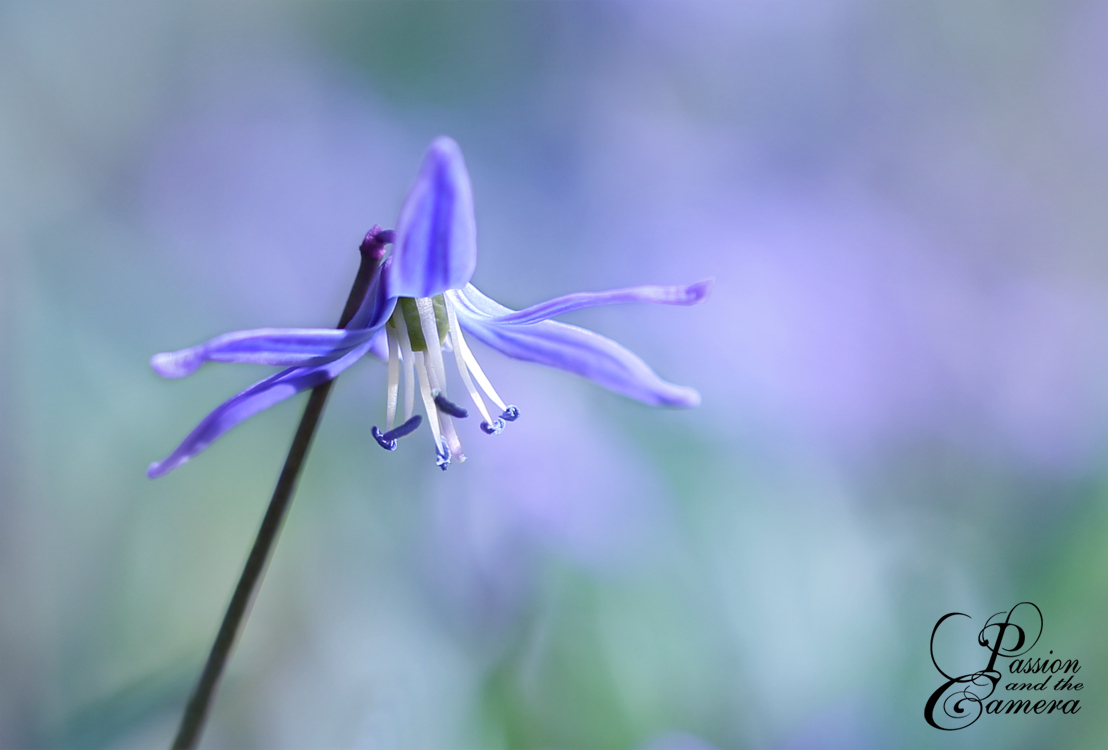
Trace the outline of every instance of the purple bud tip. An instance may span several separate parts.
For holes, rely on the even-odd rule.
[[[468,417],[468,411],[464,408],[459,406],[448,399],[437,389],[433,393],[433,398],[438,410],[456,418],[464,418]]]
[[[504,421],[498,418],[494,420],[492,424],[486,421],[481,421],[480,426],[481,430],[487,434],[494,435],[501,433],[505,426]]]
[[[686,300],[688,304],[694,304],[704,300],[710,293],[715,279],[707,279],[690,285],[685,289]]]
[[[396,440],[392,439],[387,439],[385,435],[381,432],[377,426],[373,426],[371,429],[371,433],[380,446],[386,450],[393,451],[396,449]]]
[[[402,424],[384,434],[384,439],[394,441],[398,438],[403,437],[412,433],[420,426],[422,419],[421,415],[416,414],[408,420]]]
[[[445,472],[451,461],[452,456],[449,448],[443,440],[436,452],[436,465]]]
[[[506,409],[500,416],[501,419],[511,422],[516,421],[520,415],[519,409],[513,405],[509,405]]]
[[[360,251],[364,254],[368,254],[375,259],[379,259],[383,257],[385,253],[385,246],[392,243],[395,237],[392,230],[382,230],[379,225],[374,225],[366,235],[361,244]]]

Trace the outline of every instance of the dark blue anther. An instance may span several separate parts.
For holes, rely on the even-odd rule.
[[[370,431],[381,447],[391,451],[395,450],[397,438],[403,437],[411,433],[420,426],[422,419],[421,415],[417,414],[402,424],[391,430],[383,434],[380,431],[375,425]]]
[[[393,440],[410,434],[418,428],[422,421],[421,415],[417,414],[412,417],[402,424],[387,432],[383,437],[387,440]]]
[[[439,448],[436,453],[436,465],[444,471],[447,469],[451,461],[452,454],[444,439],[440,444]]]
[[[459,406],[448,399],[437,389],[433,391],[433,399],[439,411],[441,411],[451,416],[458,418],[464,418],[468,417],[468,411],[464,408]]]
[[[498,418],[494,420],[492,424],[486,421],[482,421],[480,424],[480,429],[490,435],[496,435],[503,431],[505,425],[503,420]]]
[[[506,409],[500,416],[501,419],[511,422],[517,420],[520,415],[519,409],[513,405],[509,405]]]
[[[380,446],[386,450],[393,451],[396,449],[396,441],[387,439],[377,426],[373,426],[371,429],[371,433]]]

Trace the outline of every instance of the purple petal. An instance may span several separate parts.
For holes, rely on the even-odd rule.
[[[493,323],[529,324],[545,320],[570,311],[589,307],[636,302],[657,304],[688,305],[699,303],[707,297],[712,285],[711,279],[688,285],[662,286],[642,286],[598,292],[582,292],[561,296],[516,312],[494,318]]]
[[[203,450],[229,430],[255,414],[306,389],[319,385],[333,378],[360,358],[369,350],[372,342],[368,340],[342,357],[319,366],[290,368],[257,383],[225,402],[205,417],[172,454],[162,461],[151,463],[146,475],[152,479],[162,476],[186,462]]]
[[[300,367],[322,364],[340,357],[369,339],[373,338],[372,353],[387,360],[387,346],[380,328],[392,313],[397,300],[388,296],[382,279],[390,261],[386,260],[375,276],[360,307],[344,329],[257,329],[233,332],[216,337],[200,345],[176,351],[156,354],[151,358],[151,366],[159,375],[169,378],[180,378],[192,374],[206,361],[250,363],[289,367]]]
[[[180,378],[192,374],[206,361],[248,363],[293,367],[321,364],[334,360],[366,342],[375,332],[369,329],[350,330],[324,329],[290,329],[269,328],[232,332],[216,337],[201,345],[172,352],[165,352],[153,355],[150,366],[160,375],[169,378]]]
[[[441,137],[433,141],[425,155],[415,182],[406,199],[398,219],[391,268],[386,272],[389,297],[431,297],[444,291],[463,287],[472,276],[476,263],[476,232],[470,180],[459,146],[449,137]]]
[[[395,307],[396,299],[389,296],[387,280],[392,262],[392,257],[385,259],[377,271],[361,305],[346,326],[345,330],[364,329],[379,329],[391,315]]]
[[[585,329],[549,320],[526,325],[497,323],[495,319],[510,314],[510,310],[487,297],[468,284],[463,291],[451,293],[459,321],[464,330],[480,341],[510,357],[554,367],[586,377],[609,389],[652,406],[692,407],[699,404],[700,396],[694,389],[673,384],[661,379],[649,366],[633,353],[611,340]]]
[[[388,361],[389,355],[387,337],[384,327],[377,330],[370,342],[369,352],[382,361]]]

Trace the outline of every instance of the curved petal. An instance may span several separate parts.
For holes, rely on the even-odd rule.
[[[289,367],[301,367],[326,363],[344,355],[367,340],[375,341],[370,351],[387,360],[387,348],[380,330],[393,311],[397,300],[387,296],[383,276],[391,260],[387,259],[375,275],[361,305],[344,329],[291,329],[269,328],[231,332],[214,338],[200,345],[172,352],[158,353],[151,358],[151,366],[162,377],[179,378],[191,375],[206,361],[262,364]]]
[[[383,327],[378,329],[370,341],[370,345],[369,352],[379,359],[387,362],[389,358],[389,353],[386,333]]]
[[[266,328],[232,332],[218,336],[200,345],[176,351],[155,354],[151,360],[151,366],[161,377],[180,378],[192,374],[206,361],[248,363],[293,367],[322,364],[338,358],[370,339],[376,332],[370,329],[292,329]]]
[[[456,142],[447,137],[439,137],[428,147],[415,182],[406,199],[398,218],[391,268],[386,272],[388,295],[418,298],[435,296],[449,289],[462,288],[472,276],[476,263],[476,235],[471,184],[461,152]]]
[[[232,428],[257,413],[306,389],[314,387],[332,379],[360,358],[370,349],[372,341],[366,341],[342,357],[318,366],[289,368],[255,384],[222,404],[205,417],[173,452],[166,458],[149,466],[147,476],[152,479],[162,476],[191,459]]]
[[[636,302],[657,304],[686,305],[697,304],[706,298],[712,286],[712,279],[688,285],[656,286],[642,286],[597,292],[582,292],[561,296],[519,311],[493,318],[491,322],[518,324],[529,324],[542,321],[574,310],[598,306]]]
[[[640,358],[615,342],[600,335],[578,327],[549,320],[526,325],[496,323],[494,319],[513,312],[482,294],[470,284],[463,290],[450,293],[460,324],[465,331],[484,343],[510,357],[554,367],[586,377],[611,390],[653,406],[693,407],[699,404],[700,396],[694,389],[673,384],[662,379]]]
[[[375,273],[374,277],[361,305],[346,326],[345,330],[362,329],[378,329],[391,315],[396,303],[395,297],[390,297],[387,289],[388,285],[387,281],[392,263],[392,257],[385,259]]]

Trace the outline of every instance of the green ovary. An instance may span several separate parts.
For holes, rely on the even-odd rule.
[[[419,314],[415,299],[401,296],[398,300],[398,310],[402,315],[408,331],[412,350],[422,352],[427,350]],[[433,306],[440,345],[443,343],[449,330],[449,325],[444,297],[440,294],[432,298]],[[395,328],[398,317],[395,312],[388,322],[389,326]]]

